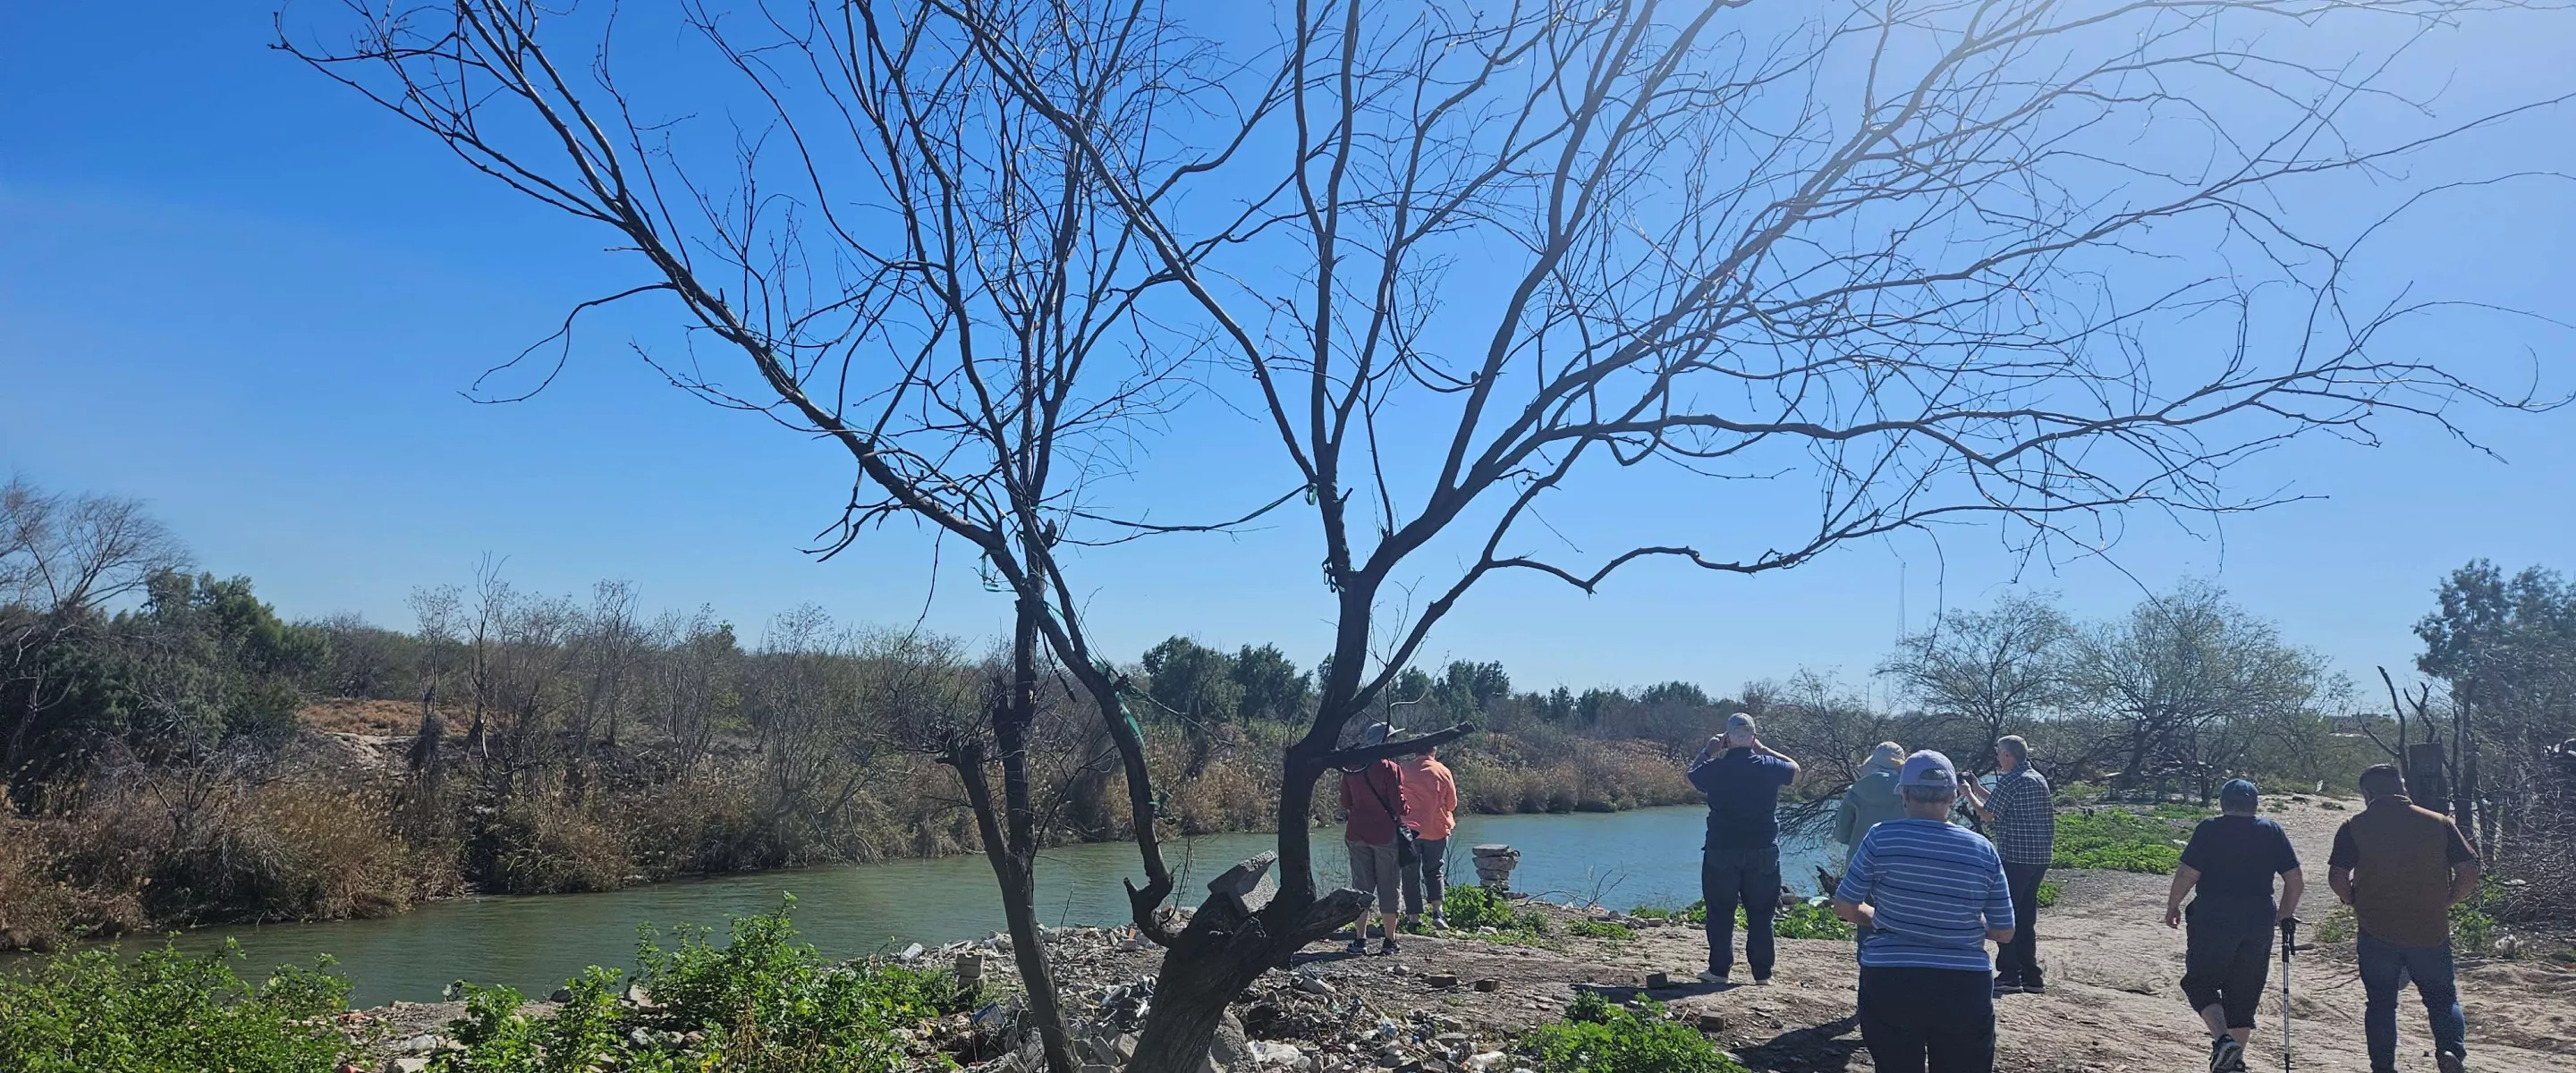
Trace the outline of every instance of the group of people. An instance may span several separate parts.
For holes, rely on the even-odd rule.
[[[1381,955],[1399,951],[1399,932],[1419,926],[1426,909],[1433,926],[1445,928],[1445,860],[1449,837],[1454,830],[1457,795],[1453,773],[1437,759],[1434,748],[1395,760],[1378,760],[1344,767],[1340,783],[1340,802],[1347,816],[1345,831],[1352,887],[1373,894],[1382,936]],[[1383,745],[1395,731],[1385,722],[1367,725],[1359,739],[1362,746]],[[1353,953],[1365,953],[1370,918],[1365,914],[1354,925],[1348,948]]]
[[[1831,892],[1834,911],[1858,931],[1858,1025],[1880,1073],[1984,1073],[1994,1068],[1996,999],[2046,991],[2037,945],[2038,892],[2054,854],[2055,816],[2051,790],[2021,737],[1999,739],[1992,787],[1964,778],[1945,754],[1876,746],[1840,805],[1834,835],[1849,856]],[[2449,817],[2411,804],[2398,769],[2383,764],[2363,772],[2359,786],[2368,804],[2338,829],[2329,863],[2329,886],[2355,913],[2367,1052],[2374,1073],[2396,1073],[2397,999],[2410,981],[2427,1009],[2440,1073],[2462,1073],[2466,1049],[2449,942],[2448,909],[2478,889],[2478,861]],[[2211,1073],[2244,1073],[2257,1005],[2266,986],[2277,933],[2284,955],[2292,948],[2304,880],[2296,850],[2280,825],[2259,815],[2259,789],[2239,778],[2220,791],[2221,814],[2199,823],[2183,851],[2168,899],[2166,925],[2186,929],[2183,993],[2209,1033]],[[1760,741],[1753,718],[1739,714],[1692,759],[1688,777],[1709,799],[1702,872],[1709,958],[1701,980],[1725,986],[1732,978],[1736,908],[1745,910],[1744,958],[1753,984],[1768,985],[1776,968],[1773,917],[1782,900],[1777,795],[1799,776],[1799,763]],[[1952,821],[1963,799],[1986,828],[1984,835]]]

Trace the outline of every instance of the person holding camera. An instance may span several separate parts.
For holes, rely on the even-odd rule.
[[[1733,927],[1736,907],[1742,905],[1747,919],[1745,955],[1755,985],[1768,985],[1776,962],[1773,923],[1781,888],[1776,810],[1779,791],[1793,782],[1800,770],[1796,761],[1760,743],[1750,714],[1731,715],[1724,734],[1709,739],[1688,768],[1689,781],[1707,796],[1709,810],[1701,876],[1706,914],[1708,969],[1699,976],[1705,982],[1727,984],[1733,962]]]
[[[1399,768],[1390,760],[1381,759],[1344,767],[1340,785],[1340,801],[1346,813],[1345,840],[1350,862],[1351,888],[1375,894],[1383,938],[1380,955],[1398,952],[1398,893],[1401,877],[1399,836],[1406,805]],[[1362,733],[1361,746],[1384,745],[1392,728],[1383,722],[1370,724]],[[1353,926],[1349,952],[1365,954],[1368,916],[1365,912]]]

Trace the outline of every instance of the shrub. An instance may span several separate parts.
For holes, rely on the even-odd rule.
[[[567,999],[545,1014],[527,1013],[520,993],[505,987],[464,986],[466,1016],[451,1024],[454,1037],[466,1049],[437,1056],[433,1073],[671,1073],[718,1070],[732,1073],[884,1073],[921,1068],[896,1030],[974,1005],[981,998],[944,973],[880,963],[842,964],[828,961],[811,947],[795,942],[789,912],[793,900],[777,912],[734,919],[728,944],[713,945],[705,928],[675,928],[673,947],[665,951],[649,926],[639,947],[640,976],[656,1005],[631,1011],[616,1000],[620,972],[594,967],[566,984]],[[687,1030],[703,1033],[695,1043],[679,1044]]]
[[[2110,809],[2058,816],[2054,845],[2053,867],[2097,869],[2153,874],[2171,874],[2179,863],[2180,847],[2175,844],[2179,831],[2169,820]]]
[[[331,973],[327,959],[314,969],[284,968],[254,986],[242,980],[228,962],[241,956],[229,943],[223,956],[189,956],[165,947],[129,961],[106,949],[48,956],[32,973],[0,973],[0,1068],[22,1073],[194,1073],[218,1069],[234,1073],[305,1073],[329,1069],[345,1045],[329,1018],[344,1009],[347,981]]]
[[[1662,1005],[1649,1002],[1636,1009],[1613,1005],[1594,992],[1585,991],[1567,1008],[1565,1022],[1535,1028],[1521,1036],[1517,1047],[1532,1058],[1532,1065],[1541,1073],[1740,1073],[1744,1068],[1694,1030],[1664,1018]]]
[[[2043,908],[2054,907],[2062,896],[2063,885],[2056,881],[2043,881],[2038,888],[2035,898],[2036,906]]]
[[[1471,931],[1489,926],[1503,933],[1545,934],[1549,927],[1546,915],[1538,909],[1515,907],[1511,901],[1479,886],[1458,885],[1449,887],[1444,903],[1451,928]]]

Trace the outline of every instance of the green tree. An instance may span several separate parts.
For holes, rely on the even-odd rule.
[[[1468,720],[1483,713],[1489,705],[1510,695],[1510,680],[1500,662],[1473,662],[1460,660],[1449,663],[1438,680],[1430,686],[1430,704],[1440,712],[1446,722]]]
[[[1242,709],[1245,691],[1235,678],[1235,658],[1184,637],[1174,636],[1145,652],[1142,663],[1149,680],[1147,692],[1154,702],[1183,720],[1203,725],[1235,721]]]
[[[1241,716],[1245,721],[1260,720],[1290,722],[1302,720],[1312,697],[1309,678],[1274,645],[1243,646],[1232,659],[1232,677],[1239,691]]]

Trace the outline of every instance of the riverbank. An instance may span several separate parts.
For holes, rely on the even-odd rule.
[[[1718,988],[1692,980],[1707,951],[1698,927],[1558,906],[1530,905],[1548,923],[1538,935],[1409,935],[1397,956],[1349,955],[1332,941],[1311,946],[1290,969],[1267,974],[1234,1005],[1216,1059],[1224,1069],[1349,1073],[1388,1068],[1507,1071],[1538,1068],[1522,1041],[1531,1028],[1556,1021],[1581,993],[1658,1002],[1661,1016],[1700,1031],[1748,1069],[1792,1073],[1830,1073],[1873,1068],[1854,1019],[1855,967],[1847,939],[1782,939],[1774,986]],[[2061,869],[2061,900],[2040,919],[2040,953],[2051,983],[2046,993],[1998,1000],[1998,1069],[2052,1073],[2161,1073],[2204,1066],[2206,1040],[2180,995],[2181,937],[2161,926],[2164,875]],[[2576,985],[2576,970],[2544,960],[2512,961],[2466,957],[2460,970],[2473,1068],[2488,1073],[2556,1073],[2576,1062],[2576,1010],[2563,997]],[[1049,935],[1080,1037],[1112,1052],[1149,990],[1160,953],[1115,929],[1066,929]],[[2360,1032],[2361,997],[2349,940],[2325,941],[2298,962],[2291,1006],[2296,1068],[2317,1073],[2367,1073]],[[953,1016],[914,1038],[981,1073],[1025,1073],[1030,1065],[1013,1050],[1006,996],[982,1014]],[[460,1006],[433,1004],[382,1008],[365,1015],[387,1035],[432,1050]],[[2290,830],[2305,860],[2321,862],[2344,811],[2301,802],[2270,814]],[[989,939],[920,951],[918,963],[947,967],[961,954],[980,957],[1007,987],[1006,942]],[[2280,1061],[2278,991],[2263,1003],[2253,1068]],[[2418,1009],[2409,1002],[2402,1024],[2405,1069],[2428,1069]]]
[[[719,736],[693,765],[672,769],[646,739],[596,749],[579,765],[550,775],[487,762],[463,728],[452,726],[424,750],[417,708],[383,701],[336,701],[305,708],[295,741],[250,763],[184,768],[129,766],[47,791],[31,813],[0,809],[0,949],[48,949],[80,936],[103,938],[210,926],[384,919],[472,894],[601,894],[661,883],[828,865],[967,857],[981,848],[953,773],[926,755],[888,750],[818,786],[815,771],[780,768],[776,751]],[[1574,737],[1545,729],[1527,734],[1483,733],[1451,750],[1464,813],[1493,815],[1615,812],[1698,800],[1666,748],[1647,741]],[[1194,737],[1164,726],[1148,729],[1165,838],[1275,830],[1282,727],[1233,725]],[[1077,764],[1079,749],[1066,747],[1064,771],[1044,771],[1055,804],[1044,840],[1053,848],[1125,842],[1125,784],[1113,770]],[[1332,824],[1330,793],[1320,794],[1312,823]]]

